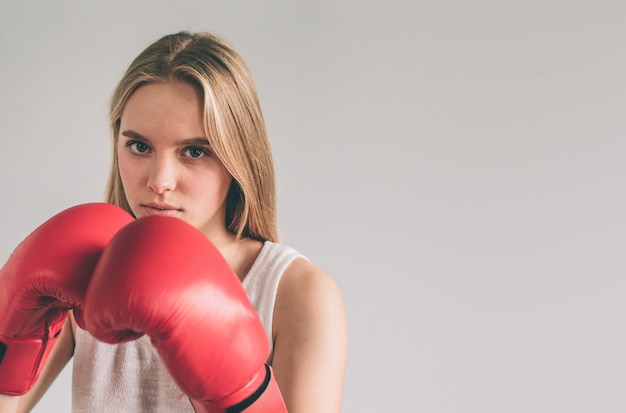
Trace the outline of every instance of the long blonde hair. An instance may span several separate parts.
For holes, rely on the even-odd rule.
[[[175,80],[189,83],[199,90],[204,100],[204,127],[213,151],[234,178],[227,197],[226,216],[226,227],[239,238],[247,237],[263,241],[277,241],[275,180],[271,150],[255,86],[247,65],[234,49],[222,39],[209,33],[178,32],[161,38],[146,48],[131,64],[113,92],[110,108],[110,124],[113,141],[113,159],[106,191],[106,201],[122,208],[132,213],[121,182],[116,149],[121,117],[130,96],[144,84]]]

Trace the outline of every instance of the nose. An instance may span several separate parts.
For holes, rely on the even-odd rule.
[[[176,188],[177,178],[177,173],[174,161],[170,160],[165,157],[155,157],[152,161],[147,183],[148,187],[155,193],[160,195],[168,191],[172,191]]]

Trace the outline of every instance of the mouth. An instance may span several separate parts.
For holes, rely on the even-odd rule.
[[[140,204],[143,211],[148,215],[175,215],[182,212],[182,209],[166,204],[149,203],[145,204]]]

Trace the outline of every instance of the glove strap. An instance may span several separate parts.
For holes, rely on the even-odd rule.
[[[0,394],[19,396],[25,394],[34,386],[49,355],[60,334],[66,314],[59,321],[53,322],[46,318],[45,331],[46,333],[43,338],[24,338],[8,337],[0,335]]]
[[[22,395],[31,389],[38,377],[41,369],[40,366],[41,354],[44,350],[44,344],[42,339],[25,339],[9,338],[0,336],[0,346],[2,355],[0,361],[0,394],[17,396]]]

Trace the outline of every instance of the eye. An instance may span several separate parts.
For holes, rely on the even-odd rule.
[[[184,155],[195,159],[210,155],[210,153],[206,148],[198,146],[192,146],[184,149],[183,153]]]
[[[141,154],[149,151],[149,149],[150,149],[148,145],[142,142],[129,140],[130,141],[126,142],[126,146],[129,147],[132,152]]]

